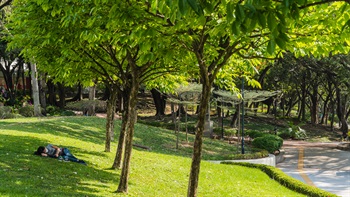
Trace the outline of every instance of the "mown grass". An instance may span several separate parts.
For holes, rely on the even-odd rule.
[[[105,119],[93,117],[56,117],[54,118],[33,118],[4,120],[0,120],[0,196],[125,196],[127,195],[114,193],[118,186],[120,170],[110,170],[114,158],[117,144],[112,142],[112,152],[108,153],[104,152]],[[184,142],[184,134],[180,135],[181,146],[177,149],[175,148],[176,138],[173,131],[140,124],[136,124],[134,143],[150,147],[149,151],[135,147],[133,152],[129,182],[129,192],[127,196],[186,196],[188,179],[191,162],[192,136],[189,138],[189,142]],[[258,169],[214,164],[202,160],[198,196],[303,196],[280,185]],[[64,147],[68,147],[75,156],[86,161],[88,166],[70,162],[61,162],[56,159],[39,157],[32,154],[37,147],[49,143]],[[234,151],[233,146],[217,140],[206,140],[204,142],[204,159],[209,159],[213,155],[218,154],[222,151]],[[120,122],[116,120],[116,131],[119,131]]]

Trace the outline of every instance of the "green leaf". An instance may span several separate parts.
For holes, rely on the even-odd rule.
[[[264,28],[266,27],[266,18],[264,14],[259,12],[258,11],[257,18],[258,16],[258,21],[261,27]]]
[[[167,6],[171,8],[173,3],[173,0],[166,0],[165,2]]]
[[[157,12],[158,4],[158,0],[154,0],[151,5],[151,10],[154,14],[155,13]]]
[[[46,12],[50,9],[50,8],[49,4],[42,4],[41,6],[45,13]]]
[[[270,12],[268,15],[268,22],[267,20],[268,28],[271,30],[269,31],[273,31],[275,29],[276,25],[277,25],[275,16],[273,12]]]
[[[178,4],[180,13],[183,15],[185,15],[187,12],[188,11],[187,0],[179,0]]]
[[[244,28],[242,28],[242,31],[247,32],[249,32],[252,22],[252,19],[248,18],[245,19],[243,24]]]
[[[268,44],[267,47],[267,51],[269,54],[273,54],[275,50],[276,45],[275,41],[271,39]]]
[[[280,33],[279,36],[280,38],[287,42],[289,42],[289,37],[284,33]]]
[[[236,21],[234,21],[231,26],[231,29],[233,34],[238,36],[240,33],[240,23]]]
[[[256,12],[256,11],[255,7],[251,4],[245,4],[245,6],[250,12],[249,16],[252,17],[253,17]]]
[[[255,28],[257,23],[258,23],[258,19],[256,16],[252,18],[251,21],[249,28],[249,31],[251,31]]]
[[[348,4],[344,4],[341,8],[341,12],[339,13],[343,14],[346,9],[346,8]]]
[[[290,4],[290,1],[288,0],[283,0],[283,5],[288,8]]]
[[[286,45],[286,43],[282,38],[278,37],[277,36],[276,41],[277,45],[282,49],[285,49]]]
[[[229,2],[226,6],[226,11],[227,21],[230,22],[233,20],[233,5]]]
[[[187,0],[187,2],[196,13],[196,14],[200,15],[200,16],[204,14],[202,8],[198,3],[197,0]]]
[[[305,0],[295,0],[295,2],[299,5],[305,5],[307,1]]]
[[[211,3],[204,0],[205,1],[201,1],[204,6],[203,6],[205,10],[209,13],[212,13],[214,10],[214,8],[212,4]]]
[[[277,16],[279,20],[279,24],[282,24],[284,27],[286,23],[285,19],[285,15],[282,14],[278,12],[277,11],[276,16]]]
[[[245,16],[245,15],[244,11],[243,6],[242,6],[239,4],[237,4],[235,12],[236,16],[236,19],[238,19],[240,23],[241,22],[244,20]]]
[[[349,19],[342,28],[341,32],[342,30],[343,32],[345,28],[350,27],[350,19]]]
[[[295,2],[292,6],[291,13],[292,18],[296,20],[299,19],[299,9],[296,3]]]

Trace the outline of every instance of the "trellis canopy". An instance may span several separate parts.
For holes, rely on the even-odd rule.
[[[191,83],[188,85],[179,87],[176,91],[178,96],[169,98],[166,100],[171,103],[178,104],[190,105],[195,104],[199,104],[202,88],[202,84],[197,84]],[[213,101],[234,105],[242,103],[242,95],[239,93],[235,94],[229,91],[221,90],[212,90],[213,96]],[[280,94],[281,91],[254,90],[245,90],[243,96],[244,94],[244,102],[260,102],[268,99],[276,95]]]

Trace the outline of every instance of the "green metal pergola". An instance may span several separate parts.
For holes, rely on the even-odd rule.
[[[240,105],[243,103],[254,103],[263,101],[275,96],[281,92],[279,91],[255,90],[245,90],[241,92],[233,93],[229,91],[221,90],[212,90],[212,94],[216,95],[211,100],[211,102],[216,102],[217,106],[218,107],[224,110],[233,110],[235,105]],[[177,120],[175,114],[174,105],[178,105],[178,109],[184,106],[186,110],[185,116],[186,137],[186,141],[188,141],[187,116],[187,107],[190,105],[199,105],[201,96],[202,86],[201,84],[190,83],[189,85],[180,87],[176,90],[176,94],[166,100],[171,104],[173,120],[175,127],[174,129],[177,136],[176,148],[178,148],[179,135],[180,129],[180,112]],[[243,121],[244,119],[244,105],[242,105],[242,117],[239,116],[243,123],[237,127],[241,128],[241,132],[243,135],[244,131]],[[244,137],[245,136],[241,136],[243,141]],[[208,117],[208,121],[210,121],[210,117]],[[240,138],[239,134],[237,138]],[[220,105],[217,104],[220,103]],[[222,125],[223,128],[223,122]]]

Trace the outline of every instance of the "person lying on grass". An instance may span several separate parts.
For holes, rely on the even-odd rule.
[[[39,146],[36,152],[33,153],[36,155],[47,157],[58,158],[62,160],[75,162],[86,165],[86,163],[82,160],[77,159],[73,154],[71,154],[68,148],[61,148],[54,145],[49,144],[45,147],[43,146]]]

